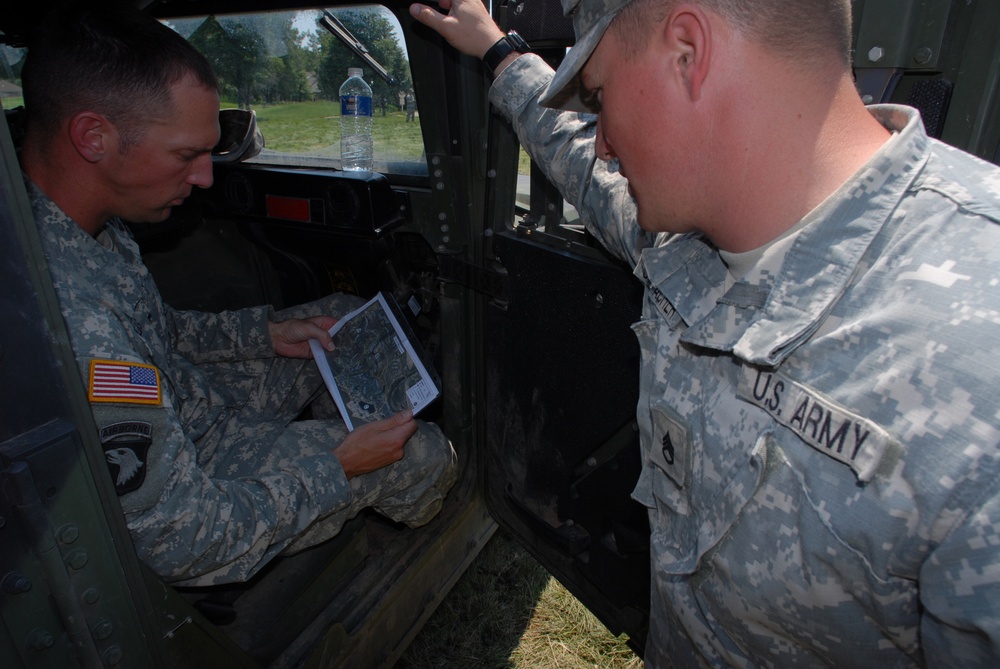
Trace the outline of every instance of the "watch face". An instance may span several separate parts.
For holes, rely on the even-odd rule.
[[[508,40],[515,50],[523,53],[530,51],[530,47],[522,37],[517,32],[512,30],[508,34]]]

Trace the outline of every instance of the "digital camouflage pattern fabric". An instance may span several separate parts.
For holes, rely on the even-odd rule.
[[[926,136],[916,111],[892,105],[869,109],[895,135],[863,168],[784,237],[746,257],[725,257],[699,234],[651,236],[638,228],[624,181],[594,155],[594,117],[542,108],[537,100],[553,74],[539,58],[528,54],[499,75],[490,99],[513,123],[522,142],[609,250],[631,263],[646,289],[642,320],[633,326],[643,354],[638,420],[645,465],[633,495],[649,509],[653,570],[647,666],[995,666],[1000,655],[1000,396],[995,392],[1000,373],[995,351],[1000,340],[1000,206],[1000,170]]]
[[[125,224],[114,219],[93,239],[26,178],[44,250],[80,372],[92,395],[91,406],[128,526],[140,557],[165,579],[183,585],[207,585],[246,580],[277,554],[301,549],[334,536],[348,520],[368,505],[397,521],[418,527],[435,515],[456,477],[455,452],[438,427],[423,422],[408,442],[404,459],[373,473],[348,480],[331,450],[347,435],[341,419],[296,421],[303,408],[324,389],[314,361],[276,357],[267,330],[268,319],[345,314],[364,302],[359,298],[339,294],[276,314],[267,306],[215,314],[175,310],[164,303]],[[139,401],[116,389],[109,397],[94,397],[96,379],[91,366],[106,373],[123,364],[137,375],[121,377],[146,388]],[[148,392],[151,368],[159,394]]]

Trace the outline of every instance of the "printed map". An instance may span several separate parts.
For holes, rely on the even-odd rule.
[[[384,295],[380,293],[360,309],[343,318],[331,330],[336,350],[327,352],[314,342],[312,349],[323,376],[349,428],[382,419],[408,408],[416,413],[437,397],[439,391],[387,303]]]

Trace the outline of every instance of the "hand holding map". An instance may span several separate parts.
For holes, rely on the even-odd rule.
[[[353,430],[358,425],[382,419],[408,408],[416,415],[440,394],[437,383],[422,361],[411,339],[384,294],[380,292],[359,309],[341,318],[330,330],[335,346],[334,351],[325,351],[316,340],[310,341],[310,346],[323,378],[349,430]]]

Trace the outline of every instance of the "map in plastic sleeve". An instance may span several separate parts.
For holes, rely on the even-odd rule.
[[[414,416],[439,396],[440,390],[435,377],[422,360],[415,339],[409,335],[405,322],[401,320],[385,295],[381,292],[363,306],[340,319],[330,330],[335,349],[327,352],[316,340],[310,341],[310,346],[322,376],[349,430],[363,424],[380,420],[406,409],[412,409]]]

